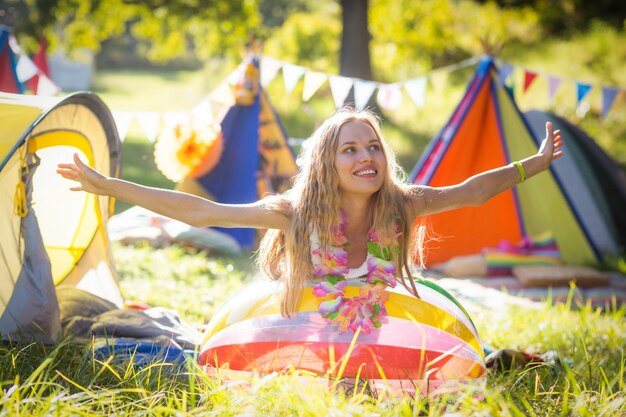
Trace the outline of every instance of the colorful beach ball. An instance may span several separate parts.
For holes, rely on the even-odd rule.
[[[208,324],[199,358],[200,363],[208,373],[218,373],[222,379],[239,379],[252,375],[293,370],[322,379],[366,380],[373,386],[429,395],[445,388],[473,383],[482,384],[485,373],[484,355],[475,327],[466,311],[450,294],[430,281],[422,280],[416,283],[421,299],[417,299],[402,288],[389,289],[389,299],[386,304],[388,315],[382,319],[382,326],[367,334],[363,332],[339,331],[336,325],[330,324],[317,311],[319,300],[313,295],[311,287],[305,288],[303,301],[297,314],[291,318],[281,317],[276,286],[270,282],[253,284],[224,304]],[[357,280],[352,280],[345,293],[349,296],[357,295],[361,283]]]

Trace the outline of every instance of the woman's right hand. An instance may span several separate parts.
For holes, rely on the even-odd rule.
[[[84,191],[100,195],[105,194],[103,187],[106,181],[107,177],[99,173],[81,161],[77,153],[75,153],[73,158],[74,160],[74,164],[58,164],[57,172],[64,178],[78,182],[79,186],[70,187],[70,190],[75,191]]]

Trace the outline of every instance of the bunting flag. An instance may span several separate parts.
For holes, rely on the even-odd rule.
[[[326,74],[320,72],[310,71],[306,71],[304,77],[304,83],[302,96],[302,100],[305,102],[309,101],[310,99],[321,86],[327,81],[328,77]]]
[[[444,70],[436,70],[431,73],[429,77],[431,85],[433,86],[434,90],[437,95],[441,95],[446,87],[449,72]]]
[[[523,92],[526,93],[528,89],[533,82],[536,78],[538,74],[537,73],[526,70],[525,72],[524,70],[524,77]]]
[[[200,103],[191,110],[192,116],[199,119],[207,122],[211,122],[215,120],[214,109],[209,98],[205,97]]]
[[[261,61],[260,66],[260,82],[263,87],[266,87],[276,76],[282,67],[282,62],[273,58],[264,56]]]
[[[367,81],[356,79],[354,83],[354,90],[355,108],[358,110],[363,110],[366,106],[377,87],[376,83],[372,81]]]
[[[38,51],[33,57],[33,62],[45,77],[50,78],[50,72],[47,57],[47,43],[45,38],[41,37]],[[35,76],[28,82],[30,89],[38,95],[47,95],[38,93],[39,89],[39,77]],[[48,88],[44,87],[44,90],[49,90]],[[57,87],[57,92],[61,90]]]
[[[416,106],[420,108],[424,106],[425,102],[426,87],[427,77],[423,76],[405,82],[405,88],[407,92],[416,105]]]
[[[508,79],[511,75],[513,72],[513,68],[510,64],[506,63],[501,63],[498,69],[498,80],[497,87],[500,88],[504,85],[505,85]]]
[[[154,143],[157,137],[159,129],[159,113],[153,112],[136,112],[135,115],[136,119],[146,136],[149,142]]]
[[[38,76],[37,82],[37,86],[36,95],[43,96],[53,96],[57,94],[61,91],[60,87],[58,86],[44,74],[40,72]]]
[[[133,115],[131,112],[119,111],[112,111],[112,115],[114,119],[120,141],[123,142],[127,135],[128,131],[133,119]]]
[[[548,95],[549,103],[552,104],[557,91],[561,84],[561,79],[557,77],[553,76],[549,76],[548,79]]]
[[[301,66],[292,64],[285,63],[282,67],[283,74],[283,78],[285,89],[287,93],[291,93],[297,84],[300,79],[305,73],[305,68]]]
[[[26,55],[21,55],[18,59],[16,69],[17,76],[20,83],[23,83],[35,76],[39,73],[39,70],[32,60]]]
[[[592,88],[592,85],[578,82],[576,83],[577,95],[577,101],[576,105],[578,106],[583,99],[587,96]]]
[[[383,84],[379,86],[377,97],[377,102],[383,109],[388,110],[396,110],[401,106],[403,101],[403,97],[401,89],[399,84],[395,83],[393,84]]]
[[[347,77],[331,75],[329,76],[329,80],[331,91],[335,104],[335,108],[339,108],[342,107],[353,85],[353,80]]]
[[[171,128],[177,125],[189,120],[189,116],[188,113],[181,111],[177,111],[175,112],[166,112],[162,113],[163,122],[166,127]]]
[[[614,102],[620,90],[614,87],[602,87],[602,119],[606,118],[606,117]]]

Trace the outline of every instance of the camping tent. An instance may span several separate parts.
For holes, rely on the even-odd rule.
[[[550,120],[556,129],[560,129],[566,141],[568,157],[560,160],[553,165],[553,173],[571,200],[575,207],[579,207],[587,227],[596,240],[605,241],[601,246],[613,252],[616,246],[621,250],[626,249],[626,172],[584,131],[563,118],[551,113],[534,110],[524,113],[524,117],[530,128],[538,145],[545,134],[545,123]]]
[[[17,58],[9,44],[11,33],[6,27],[0,25],[0,91],[12,93],[23,93],[23,87],[18,78],[17,71]]]
[[[427,226],[440,239],[432,240],[427,247],[427,264],[432,265],[458,256],[479,253],[482,249],[497,246],[502,239],[516,244],[525,236],[535,236],[545,232],[552,232],[557,242],[564,262],[578,264],[597,261],[603,253],[616,253],[620,247],[609,218],[601,215],[601,209],[593,198],[578,198],[575,194],[584,192],[591,197],[599,191],[584,180],[585,174],[570,175],[570,171],[578,169],[576,158],[584,157],[570,150],[570,144],[564,140],[564,157],[548,171],[495,197],[480,207],[469,207],[426,217]],[[497,70],[491,58],[485,58],[479,65],[465,95],[447,123],[422,155],[411,175],[413,183],[434,186],[452,185],[461,182],[470,176],[526,157],[536,152],[538,142],[515,104],[512,94],[498,78]],[[536,135],[545,136],[545,126],[536,128]],[[556,168],[563,173],[555,175]]]
[[[207,197],[222,203],[248,203],[253,202],[267,193],[284,191],[291,177],[298,172],[294,154],[287,142],[287,136],[259,81],[259,62],[257,56],[251,55],[239,68],[240,77],[232,86],[227,79],[211,96],[211,102],[216,111],[223,115],[220,120],[224,146],[219,162],[212,170],[198,178],[186,178],[178,189]],[[254,229],[218,229],[234,237],[243,248],[253,247],[255,235]],[[218,110],[219,106],[223,106],[223,110]]]
[[[0,237],[0,333],[3,339],[12,338],[51,341],[57,337],[60,326],[55,285],[72,285],[118,304],[122,303],[106,234],[106,223],[113,209],[113,200],[107,197],[69,191],[70,183],[54,172],[58,163],[71,161],[73,153],[77,153],[94,168],[113,177],[118,175],[120,161],[120,143],[111,114],[101,100],[89,93],[79,93],[63,98],[46,98],[0,93]]]

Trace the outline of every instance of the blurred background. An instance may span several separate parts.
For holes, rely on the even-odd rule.
[[[498,65],[509,70],[506,81],[522,111],[537,109],[554,111],[584,129],[624,167],[626,163],[626,2],[603,0],[514,0],[492,1],[450,0],[233,0],[140,1],[124,0],[1,0],[0,24],[13,35],[21,56],[29,56],[42,74],[38,86],[25,82],[25,93],[62,95],[77,90],[92,90],[99,94],[113,112],[124,144],[122,177],[146,184],[171,188],[175,185],[154,168],[154,143],[161,129],[179,113],[193,110],[232,73],[247,55],[251,44],[262,43],[261,82],[295,147],[345,99],[375,108],[384,120],[383,132],[390,141],[405,171],[410,172],[430,139],[442,128],[463,94],[480,56],[487,54],[496,57]],[[118,202],[118,211],[127,207]]]

